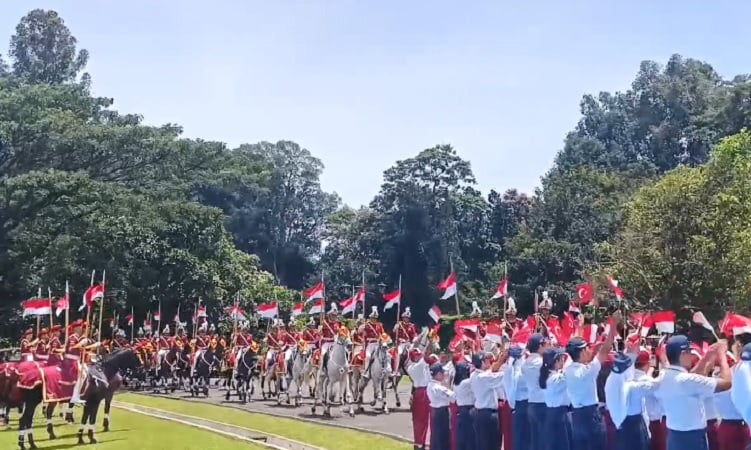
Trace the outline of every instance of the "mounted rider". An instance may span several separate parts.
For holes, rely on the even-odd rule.
[[[369,320],[361,326],[360,331],[365,341],[365,359],[367,362],[367,367],[363,374],[366,379],[370,376],[369,371],[372,364],[373,355],[378,348],[379,342],[384,331],[383,325],[378,320],[379,315],[377,306],[372,306],[371,312],[369,315]]]
[[[300,339],[299,335],[296,329],[296,322],[294,319],[290,319],[286,325],[286,329],[283,330],[282,337],[284,356],[284,361],[290,364],[291,360],[293,351],[295,347]]]
[[[547,290],[542,293],[542,299],[539,305],[539,314],[537,314],[537,320],[536,331],[542,333],[546,336],[548,336],[548,321],[551,319],[557,319],[556,315],[551,314],[551,312],[553,305],[552,299],[549,298]]]
[[[48,345],[49,353],[47,361],[48,365],[52,366],[60,364],[62,360],[62,356],[65,350],[60,338],[61,325],[55,325],[50,328],[50,337]]]
[[[34,360],[38,362],[42,362],[47,363],[49,359],[49,330],[46,328],[42,328],[39,333],[39,337],[35,340],[34,351]]]
[[[315,318],[311,317],[308,322],[306,329],[302,333],[301,337],[307,344],[309,348],[316,349],[317,345],[321,338],[320,334],[317,328]]]
[[[282,329],[284,325],[282,319],[274,319],[271,330],[264,339],[267,346],[267,351],[265,359],[265,368],[267,369],[274,364],[274,359],[279,352],[283,350],[286,332]]]
[[[72,394],[71,403],[83,403],[80,397],[83,384],[86,378],[87,368],[88,352],[98,347],[99,343],[93,341],[85,336],[85,330],[88,326],[87,322],[79,319],[70,325],[70,332],[66,346],[63,362],[61,366],[61,371],[66,372],[70,375],[75,375],[75,383]],[[64,379],[71,379],[64,375]]]
[[[505,313],[505,319],[504,330],[508,335],[510,337],[520,329],[524,328],[525,322],[517,317],[517,309],[513,298],[509,297],[507,300],[507,307]]]
[[[321,365],[322,370],[327,370],[327,360],[326,355],[333,345],[339,331],[339,329],[342,325],[338,317],[338,309],[336,303],[332,301],[328,313],[328,317],[323,320],[321,326],[321,359],[323,363]]]
[[[405,308],[401,315],[401,320],[395,324],[393,332],[397,346],[397,358],[401,358],[402,355],[406,353],[411,346],[418,334],[415,325],[411,321],[411,311],[410,307],[405,307]]]
[[[161,334],[158,338],[155,347],[157,348],[156,365],[157,368],[161,367],[161,364],[165,357],[169,352],[172,347],[172,344],[170,336],[171,329],[167,323],[164,328]]]
[[[191,376],[195,370],[198,361],[203,355],[209,347],[210,343],[209,335],[207,335],[208,329],[208,323],[204,321],[199,327],[197,336],[190,342],[194,348],[194,352],[193,357],[191,364]]]
[[[20,344],[21,358],[22,361],[33,361],[34,348],[32,344],[34,332],[32,328],[28,328],[22,335]]]

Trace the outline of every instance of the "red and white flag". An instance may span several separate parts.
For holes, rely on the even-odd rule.
[[[570,301],[568,311],[571,312],[580,313],[581,311],[579,307],[576,302],[572,301]]]
[[[598,334],[598,329],[597,325],[587,324],[582,327],[582,337],[584,341],[588,343],[593,344],[597,342]]]
[[[495,294],[491,297],[491,299],[495,299],[503,297],[507,295],[508,291],[508,281],[505,277],[499,284],[497,287]]]
[[[353,298],[346,299],[340,302],[339,304],[342,309],[341,312],[344,315],[350,313],[354,313],[357,304],[356,297],[351,297]]]
[[[441,316],[441,312],[438,306],[434,305],[428,312],[428,315],[432,318],[434,322],[438,323],[440,320]]]
[[[158,312],[154,314],[153,319],[154,320],[158,322],[162,321],[161,320],[161,311],[158,311]]]
[[[238,304],[231,306],[226,308],[226,311],[230,316],[233,320],[246,320],[246,316],[245,312]]]
[[[270,319],[278,316],[278,304],[277,300],[272,302],[258,305],[258,312],[261,317]]]
[[[360,303],[364,303],[365,301],[366,295],[365,288],[363,285],[359,290],[357,294],[355,296],[355,301]]]
[[[384,308],[382,309],[386,310],[400,303],[401,291],[397,290],[388,294],[384,294],[383,298],[385,302]]]
[[[306,303],[310,302],[314,300],[324,298],[324,294],[325,286],[322,280],[316,285],[304,291],[303,294]]]
[[[201,306],[199,305],[197,309],[196,317],[199,318],[206,318],[207,316],[207,311],[205,306]]]
[[[132,314],[130,314],[126,316],[127,324],[128,326],[132,326],[134,322],[134,315]]]
[[[143,323],[143,327],[144,331],[151,331],[152,329],[152,323],[151,319],[147,317],[147,318]]]
[[[291,315],[293,318],[303,314],[304,308],[304,303],[299,303],[295,304],[291,312]]]
[[[655,326],[658,332],[661,333],[671,334],[675,332],[675,313],[672,311],[660,311],[654,313],[652,317],[655,323]]]
[[[70,302],[69,289],[66,281],[66,291],[64,297],[60,298],[56,301],[56,309],[55,314],[58,318],[61,314],[61,313],[69,309]]]
[[[720,330],[726,337],[735,336],[746,333],[751,333],[751,318],[728,312],[719,324]]]
[[[585,283],[586,284],[581,284],[577,286],[577,297],[580,305],[586,305],[594,299],[594,289],[591,284]]]
[[[651,329],[654,325],[654,320],[651,314],[647,313],[633,313],[631,316],[632,321],[637,323],[639,330],[639,335],[642,337],[646,337]]]
[[[321,298],[314,303],[311,308],[308,312],[309,315],[321,314],[324,312],[325,308],[325,303],[324,299]]]
[[[455,295],[457,291],[457,286],[456,277],[455,273],[451,272],[445,280],[438,285],[438,288],[444,291],[444,292],[441,298],[443,300],[447,299]]]
[[[610,276],[607,277],[609,286],[610,286],[614,293],[616,297],[619,301],[623,298],[623,291],[618,286],[618,281],[614,279]]]
[[[30,316],[42,316],[51,314],[52,306],[52,300],[49,298],[33,298],[23,302],[23,317]]]
[[[95,301],[103,298],[104,296],[105,288],[104,284],[97,284],[89,287],[85,292],[83,296],[83,300],[82,304],[79,308],[79,311],[89,308],[90,309]]]
[[[486,327],[486,333],[484,339],[497,344],[500,344],[502,341],[504,333],[502,329],[499,324],[495,323],[489,323]]]

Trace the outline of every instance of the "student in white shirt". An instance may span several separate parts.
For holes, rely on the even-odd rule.
[[[456,437],[456,450],[475,450],[474,415],[474,408],[475,398],[471,387],[470,372],[471,372],[469,364],[465,361],[461,361],[455,365],[454,387],[457,409],[457,415],[455,431]]]
[[[603,363],[607,358],[610,351],[613,347],[614,338],[617,333],[617,327],[621,320],[621,312],[615,312],[612,317],[610,329],[603,343],[596,354],[591,351],[587,342],[580,337],[576,336],[570,339],[565,349],[572,361],[564,370],[566,378],[567,389],[572,406],[572,448],[579,450],[598,450],[607,448],[607,436],[605,423],[598,405],[597,380]]]
[[[706,416],[704,406],[704,398],[718,392],[726,391],[732,386],[731,373],[725,357],[727,346],[726,341],[721,341],[711,347],[704,357],[718,360],[720,368],[719,376],[715,378],[688,372],[692,365],[691,347],[688,338],[682,335],[674,335],[666,342],[665,351],[669,364],[665,369],[655,394],[662,405],[666,415],[667,435],[667,450],[708,450],[706,431]],[[718,359],[718,354],[723,356]]]
[[[543,362],[542,358],[542,354],[549,345],[549,340],[540,333],[535,333],[530,336],[527,345],[527,349],[530,353],[528,357],[524,362],[521,368],[521,374],[520,383],[523,383],[526,388],[528,397],[528,413],[527,413],[529,428],[529,450],[544,450],[544,441],[543,437],[546,408],[544,394],[539,385],[540,370]]]
[[[552,347],[545,350],[543,354],[543,364],[540,371],[539,384],[544,393],[546,408],[544,431],[544,439],[547,443],[546,450],[571,450],[571,425],[569,413],[570,403],[566,389],[566,380],[563,370],[565,359],[565,352],[560,348]]]
[[[636,380],[633,365],[633,359],[624,353],[618,353],[615,357],[610,375],[606,381],[605,387],[607,407],[616,429],[615,450],[649,450],[650,443],[645,408],[645,401],[646,395],[654,391],[657,386],[657,381],[651,378]]]
[[[427,388],[427,394],[430,404],[431,409],[430,430],[430,450],[450,450],[451,436],[449,406],[451,402],[455,401],[455,393],[443,384],[444,378],[444,367],[439,363],[435,363],[430,366],[431,379]]]
[[[430,380],[429,367],[429,357],[423,355],[419,349],[411,349],[409,356],[410,360],[406,368],[406,371],[413,383],[413,392],[411,414],[412,412],[413,432],[413,441],[415,449],[424,448],[428,432],[430,420],[430,411],[429,400],[427,396],[427,387]]]
[[[476,369],[475,373],[471,377],[471,386],[475,399],[475,424],[476,450],[500,450],[501,440],[498,413],[498,403],[497,390],[503,388],[503,372],[498,371],[504,361],[503,357],[491,363],[489,356],[483,353],[475,353],[473,357],[473,363]]]
[[[522,348],[517,345],[509,347],[509,358],[504,368],[504,374],[503,378],[504,388],[509,406],[512,410],[512,442],[514,450],[529,450],[530,440],[528,410],[528,395],[526,386],[521,380],[521,368],[524,361]]]

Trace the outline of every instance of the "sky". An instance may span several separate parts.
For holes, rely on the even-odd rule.
[[[383,170],[436,144],[451,144],[464,159],[470,160],[481,191],[515,189],[532,193],[579,117],[579,102],[583,94],[628,89],[643,59],[665,62],[673,52],[708,61],[725,77],[750,72],[751,34],[746,32],[751,2],[682,0],[610,2],[598,0],[513,2],[509,1],[477,1],[253,0],[129,0],[62,0],[58,1],[8,1],[0,3],[0,53],[7,56],[7,42],[19,19],[32,8],[56,9],[91,57],[87,70],[92,75],[94,94],[113,97],[118,111],[142,114],[148,124],[178,123],[184,127],[186,137],[224,141],[230,146],[261,141],[294,140],[320,158],[326,167],[321,179],[324,190],[337,192],[351,207],[368,203],[380,188]]]

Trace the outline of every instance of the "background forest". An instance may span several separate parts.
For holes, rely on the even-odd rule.
[[[179,124],[148,125],[139,114],[117,112],[114,100],[91,95],[92,77],[84,71],[89,57],[55,11],[33,10],[20,21],[11,40],[9,54],[0,59],[0,309],[0,335],[16,336],[20,329],[20,301],[50,287],[54,296],[62,296],[66,280],[70,280],[72,301],[77,305],[94,269],[107,271],[107,301],[124,316],[133,305],[138,318],[159,307],[171,318],[175,310],[192,311],[197,297],[203,299],[214,322],[238,292],[245,308],[275,298],[287,305],[300,300],[300,289],[316,284],[324,273],[329,300],[346,299],[365,277],[368,305],[381,304],[381,293],[395,289],[401,274],[404,305],[412,306],[416,323],[428,323],[427,311],[436,301],[445,314],[455,313],[454,301],[440,301],[437,286],[453,267],[457,274],[463,313],[473,300],[492,310],[489,300],[507,269],[510,291],[523,315],[532,311],[535,291],[547,290],[559,309],[566,308],[581,280],[594,280],[602,300],[611,295],[601,279],[606,272],[618,280],[630,301],[648,308],[700,307],[716,318],[727,308],[748,309],[751,285],[751,136],[744,131],[751,121],[751,77],[744,75],[722,79],[708,63],[675,55],[663,65],[647,60],[640,65],[629,91],[582,96],[579,124],[567,134],[550,170],[542,176],[539,189],[531,195],[514,190],[479,192],[470,163],[459,156],[462,150],[439,144],[398,162],[384,172],[382,186],[368,205],[353,209],[320,187],[323,163],[300,144],[290,141],[253,143],[229,149],[224,143],[184,138]],[[393,321],[393,309],[383,319]]]

